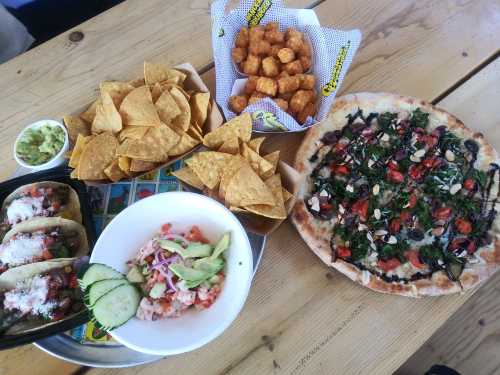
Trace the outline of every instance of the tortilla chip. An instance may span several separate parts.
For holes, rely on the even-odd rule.
[[[195,173],[187,166],[180,169],[172,172],[172,176],[173,175],[183,182],[200,190],[202,190],[204,187],[203,183]]]
[[[183,73],[178,70],[170,68],[163,64],[146,62],[145,60],[144,65],[144,78],[147,85],[152,85],[158,82],[166,81],[170,83],[180,84],[183,83],[187,76]]]
[[[108,178],[104,172],[104,171],[115,158],[118,142],[115,136],[109,132],[104,132],[92,138],[87,144],[81,155],[78,167],[78,178],[86,180],[100,180]]]
[[[76,142],[78,135],[86,136],[90,135],[90,125],[87,123],[80,117],[70,116],[68,115],[63,117],[63,121],[66,128],[68,132],[68,136],[73,144]]]
[[[202,134],[194,124],[191,124],[191,125],[187,132],[190,136],[199,141],[200,143],[203,142],[203,136]]]
[[[265,161],[266,159],[271,165],[272,163],[273,168],[268,171],[263,173],[261,177],[265,179],[270,177],[274,174],[275,174],[279,161],[279,159],[280,151],[278,150],[264,156]]]
[[[243,143],[242,148],[242,156],[246,158],[254,170],[261,176],[273,169],[273,165],[266,160],[253,150],[245,143]]]
[[[81,155],[83,152],[87,144],[93,137],[91,136],[84,136],[80,134],[79,134],[76,140],[68,165],[72,168],[77,168],[78,165],[80,160]]]
[[[239,153],[240,149],[239,148],[239,143],[238,138],[235,137],[230,139],[226,141],[220,146],[218,150],[219,152],[223,152],[235,155]]]
[[[129,173],[130,175],[131,159],[125,156],[121,156],[119,157],[118,158],[118,165],[121,170],[128,175]]]
[[[131,162],[130,167],[130,171],[133,172],[142,172],[149,171],[155,168],[158,164],[158,163],[147,161],[136,159],[132,159]]]
[[[194,154],[191,158],[186,160],[185,163],[191,168],[204,184],[206,186],[210,189],[214,189],[220,181],[222,172],[233,156],[233,155],[211,151],[205,151]]]
[[[101,103],[101,98],[98,98],[89,106],[87,110],[80,114],[79,117],[81,118],[85,121],[90,124],[92,123],[95,117],[97,105]]]
[[[160,126],[150,128],[144,136],[140,139],[126,139],[120,146],[117,151],[119,156],[127,156],[133,159],[138,159],[153,162],[165,162],[168,158],[168,151],[178,143],[181,137],[165,124],[158,125]]]
[[[224,168],[221,174],[221,178],[219,186],[219,196],[224,198],[226,193],[227,186],[236,172],[245,164],[248,162],[240,155],[235,155],[230,161]]]
[[[145,85],[145,81],[144,78],[139,78],[132,80],[128,82],[131,85],[135,87],[135,88],[140,87]]]
[[[124,171],[120,169],[118,159],[116,159],[103,171],[106,175],[111,181],[116,182],[122,179],[127,177],[127,176]]]
[[[251,166],[245,163],[241,167],[232,177],[227,186],[225,197],[226,202],[228,202],[230,206],[236,206],[245,207],[249,205],[260,204],[275,205],[275,199],[272,192],[268,187],[256,173]]]
[[[248,213],[246,214],[250,213],[249,211],[243,208],[234,206],[230,206],[229,209],[230,211],[238,213]]]
[[[116,108],[112,98],[107,92],[101,93],[102,103],[97,105],[96,111],[96,115],[92,124],[92,133],[99,133],[109,131],[115,133],[119,132],[122,128],[122,119],[119,113]]]
[[[259,138],[254,138],[250,140],[247,144],[249,148],[250,148],[258,154],[260,154],[260,148],[262,144],[266,138],[264,137],[257,137]]]
[[[175,87],[173,87],[170,92],[172,97],[176,103],[181,113],[173,119],[171,123],[172,128],[179,132],[180,131],[185,132],[189,129],[191,117],[191,110],[188,101],[179,89]]]
[[[160,119],[152,100],[151,92],[147,86],[141,86],[131,91],[123,100],[120,106],[120,113],[123,119],[123,123],[127,125],[146,126],[158,126],[160,123]]]
[[[151,92],[152,98],[153,103],[157,103],[156,102],[163,92],[163,91],[162,87],[160,83],[156,83],[150,88]]]
[[[243,142],[247,142],[251,139],[252,125],[251,115],[247,113],[242,114],[242,115],[235,117],[223,125],[217,128],[211,132],[205,135],[203,143],[206,146],[210,148],[216,148],[226,141],[232,138],[239,137]]]
[[[191,121],[191,127],[197,131],[197,133],[202,134],[203,134],[203,130],[201,126],[195,121]]]
[[[270,189],[274,197],[275,203],[273,206],[260,204],[254,205],[250,205],[244,206],[245,209],[258,215],[268,217],[274,219],[285,219],[287,216],[286,210],[284,205],[284,201],[282,193],[282,189],[281,178],[279,174],[275,174],[266,180],[265,181],[266,186]]]
[[[78,168],[76,168],[72,170],[70,174],[70,178],[74,179],[78,179]]]
[[[192,116],[193,121],[195,122],[202,128],[207,118],[208,105],[210,98],[210,93],[197,93],[193,95],[190,99],[190,104]]]
[[[294,196],[284,188],[282,188],[282,192],[283,198],[284,203],[285,203]]]
[[[159,97],[155,104],[158,114],[162,122],[166,124],[171,124],[174,119],[181,114],[181,110],[176,101],[170,93],[169,91],[164,91]]]
[[[132,91],[135,87],[129,83],[125,82],[113,81],[105,81],[100,83],[100,88],[101,96],[105,92],[109,94],[115,104],[116,108],[118,108],[126,95]]]
[[[185,132],[181,137],[179,142],[173,147],[168,151],[168,155],[171,156],[175,156],[182,155],[189,151],[190,151],[196,146],[201,143],[201,141],[193,138]]]
[[[122,142],[127,138],[132,139],[141,139],[145,135],[149,128],[150,127],[136,126],[125,126],[125,128],[119,133],[118,137],[121,143]]]

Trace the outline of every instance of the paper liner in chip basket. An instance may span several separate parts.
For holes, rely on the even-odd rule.
[[[237,34],[241,28],[259,24],[266,24],[273,21],[279,22],[282,31],[289,27],[293,27],[304,33],[311,44],[313,55],[312,59],[313,63],[312,71],[316,78],[316,91],[318,95],[318,110],[314,118],[309,117],[304,125],[300,125],[294,118],[282,110],[270,99],[264,99],[247,107],[244,112],[252,112],[254,132],[281,132],[285,131],[294,132],[304,130],[325,118],[348,69],[361,40],[361,32],[357,29],[346,31],[337,30],[320,26],[314,11],[306,9],[293,9],[284,7],[280,0],[241,0],[238,6],[227,14],[225,10],[230,0],[216,0],[211,7],[211,12],[213,21],[212,30],[212,41],[216,73],[216,100],[221,107],[227,120],[238,115],[229,109],[228,102],[236,80],[246,77],[239,72],[233,63],[231,52]]]

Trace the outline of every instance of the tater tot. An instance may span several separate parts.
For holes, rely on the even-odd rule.
[[[244,48],[248,47],[249,41],[249,32],[248,28],[244,27],[242,28],[241,28],[237,35],[235,42],[235,46]]]
[[[269,22],[269,23],[265,25],[265,31],[278,30],[279,30],[279,23],[277,22]]]
[[[259,77],[257,76],[249,76],[245,85],[244,92],[247,95],[252,95],[256,89],[257,81]]]
[[[233,48],[231,53],[232,55],[233,61],[236,63],[240,63],[244,61],[247,55],[247,51],[246,48],[240,47],[237,47]]]
[[[259,25],[258,25],[250,28],[249,33],[249,43],[252,43],[250,42],[255,41],[262,40],[264,37],[265,30],[263,26]]]
[[[256,75],[258,72],[260,67],[261,61],[261,59],[257,56],[250,54],[249,54],[247,58],[242,64],[243,69],[243,73],[250,75]]]
[[[274,77],[278,75],[280,71],[280,67],[278,61],[274,58],[270,56],[265,58],[262,61],[262,69],[265,76],[270,77]]]
[[[284,94],[289,92],[293,92],[299,89],[300,85],[300,78],[297,76],[289,76],[291,77],[286,77],[278,79],[278,83],[279,91],[280,94]]]
[[[259,92],[269,96],[274,97],[276,94],[278,89],[278,85],[276,81],[274,79],[265,77],[259,77],[257,81],[257,85],[256,90]]]
[[[308,42],[304,41],[302,44],[301,48],[298,52],[298,55],[302,57],[303,56],[307,57],[311,57],[312,56],[312,52],[310,44]]]
[[[238,114],[240,113],[247,107],[248,103],[247,98],[244,96],[239,95],[237,96],[231,96],[229,99],[229,106],[232,111]]]
[[[310,102],[314,96],[314,92],[307,90],[298,90],[293,96],[290,101],[289,106],[290,110],[294,112],[295,113],[299,113],[303,110],[306,105],[306,104]]]
[[[284,48],[284,44],[283,43],[279,43],[277,44],[272,44],[271,47],[269,54],[269,56],[277,57],[278,53],[280,49]]]
[[[277,54],[278,57],[282,63],[288,63],[294,61],[295,57],[295,55],[294,51],[290,48],[283,48],[279,50]]]
[[[288,28],[285,33],[285,37],[287,40],[293,37],[300,38],[298,39],[303,39],[303,33],[293,28]]]
[[[268,97],[267,96],[263,94],[258,92],[254,92],[251,97],[250,97],[248,101],[248,105],[249,105],[253,104],[266,97]]]
[[[264,40],[258,40],[256,41],[251,41],[249,45],[249,53],[256,55],[267,55],[270,53],[271,47],[270,43],[268,41]]]
[[[303,68],[304,72],[309,70],[311,68],[312,62],[311,58],[309,57],[304,56],[300,56],[299,59]]]
[[[282,70],[279,74],[277,78],[279,79],[280,78],[289,77],[290,75],[284,70]]]
[[[285,44],[286,46],[286,47],[290,48],[296,53],[298,53],[303,47],[303,40],[296,37],[291,37],[291,38],[287,40]]]
[[[310,102],[306,104],[306,105],[298,114],[296,119],[300,124],[304,124],[308,116],[314,117],[316,113],[316,107],[314,103]]]
[[[315,86],[315,76],[311,74],[304,74],[300,75],[300,88],[306,90],[313,90]]]
[[[288,102],[285,100],[280,98],[276,98],[272,100],[284,111],[287,111],[288,107]]]
[[[271,44],[278,43],[283,43],[285,40],[284,33],[278,30],[270,30],[265,32],[264,39],[271,43]]]
[[[304,72],[302,65],[300,61],[301,60],[295,60],[293,61],[288,63],[284,65],[283,69],[289,74],[291,75],[300,74]]]
[[[284,100],[288,102],[289,102],[292,97],[294,93],[295,92],[289,92],[287,93],[281,94],[281,92],[278,96],[279,98]]]

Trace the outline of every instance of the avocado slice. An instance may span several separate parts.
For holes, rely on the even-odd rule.
[[[144,282],[144,277],[141,271],[137,265],[134,265],[129,271],[126,276],[127,280],[132,283],[140,283]]]
[[[209,257],[205,257],[207,258],[202,258],[197,260],[193,262],[193,267],[194,269],[203,271],[208,273],[211,275],[213,275],[219,272],[224,266],[224,260],[219,257],[220,258],[218,258],[213,259]]]
[[[203,257],[207,257],[211,255],[212,251],[212,246],[208,244],[196,243],[192,243],[187,246],[187,248],[182,250],[180,254],[184,259],[188,258]]]
[[[181,253],[184,249],[181,245],[176,242],[169,240],[158,240],[158,244],[164,249],[174,253],[178,253],[181,254]]]
[[[211,274],[205,271],[191,268],[185,266],[179,263],[170,264],[169,268],[172,272],[182,280],[191,281],[200,281],[200,283],[212,276]]]
[[[218,257],[229,247],[230,243],[230,232],[226,232],[217,243],[213,252],[211,256],[212,260]]]
[[[151,298],[153,298],[157,299],[161,297],[167,288],[165,283],[164,282],[162,283],[158,282],[156,283],[155,283],[149,294]]]

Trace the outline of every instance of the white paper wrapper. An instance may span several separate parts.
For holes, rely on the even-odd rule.
[[[314,118],[309,117],[304,125],[300,125],[294,118],[282,110],[270,99],[266,98],[246,108],[245,112],[252,112],[254,131],[263,132],[302,131],[325,118],[348,69],[361,40],[361,33],[358,29],[347,31],[337,30],[320,26],[314,11],[306,9],[295,9],[285,8],[280,0],[241,0],[239,6],[228,13],[224,12],[229,0],[218,0],[213,2],[211,12],[213,21],[212,32],[212,37],[216,74],[216,100],[222,109],[227,120],[237,115],[228,108],[228,100],[232,93],[240,93],[246,77],[238,71],[232,59],[231,52],[237,34],[241,28],[256,24],[264,25],[271,21],[279,22],[281,31],[285,31],[288,27],[292,27],[304,33],[311,44],[313,54],[312,59],[313,63],[312,72],[316,78],[316,91],[318,95],[318,111]]]

